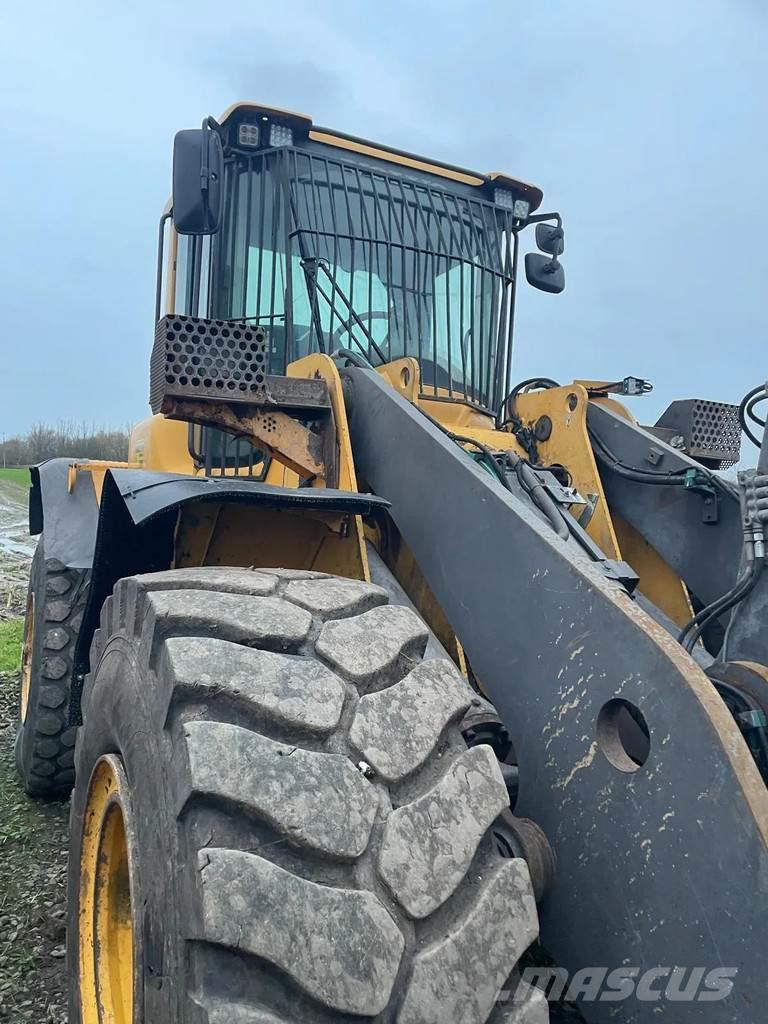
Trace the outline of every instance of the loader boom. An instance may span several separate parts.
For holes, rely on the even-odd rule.
[[[647,617],[619,584],[611,581],[570,542],[561,540],[533,511],[476,465],[461,448],[369,370],[347,369],[353,449],[361,477],[392,503],[391,514],[461,641],[477,676],[510,730],[520,769],[518,814],[536,819],[554,845],[558,863],[556,884],[543,908],[543,935],[553,957],[573,970],[602,965],[723,965],[739,967],[738,986],[747,1023],[764,987],[763,967],[753,951],[765,935],[765,905],[756,899],[768,866],[768,793],[729,713],[706,677],[667,632]],[[636,764],[625,754],[613,709],[618,701],[641,713],[651,741],[644,764]],[[727,1001],[676,1007],[676,1020],[733,1021],[734,1006]],[[626,1020],[655,1021],[654,1002],[625,1002]],[[589,1006],[590,1020],[614,1020],[611,1002]],[[734,908],[738,908],[739,928],[733,927]]]

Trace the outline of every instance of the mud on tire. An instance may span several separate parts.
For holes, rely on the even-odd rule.
[[[15,747],[16,765],[25,790],[29,795],[59,797],[68,795],[74,782],[74,750],[76,729],[69,726],[69,708],[73,677],[73,656],[87,596],[89,573],[85,570],[66,568],[58,559],[45,558],[44,536],[40,536],[30,572],[28,612],[34,620],[24,628],[34,628],[28,663],[28,693],[24,721],[20,713]]]
[[[545,1000],[535,990],[515,1004],[496,1005],[497,996],[537,932],[536,909],[526,862],[501,858],[487,830],[507,802],[507,792],[489,746],[467,749],[457,726],[473,697],[450,662],[422,660],[427,638],[422,621],[407,608],[388,605],[386,593],[376,586],[309,572],[210,568],[172,571],[122,580],[105,606],[94,641],[76,755],[77,781],[73,796],[70,893],[77,894],[81,836],[91,773],[102,754],[118,754],[127,775],[135,840],[132,898],[135,936],[135,1019],[151,1024],[352,1024],[370,1020],[403,1024],[480,1024],[488,1020],[537,1024],[548,1019]],[[72,898],[68,926],[72,1024],[79,1021],[77,900]]]

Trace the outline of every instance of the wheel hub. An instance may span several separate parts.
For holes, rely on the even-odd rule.
[[[79,930],[79,964],[82,1024],[132,1024],[134,1003],[133,982],[133,917],[131,897],[131,875],[133,838],[127,782],[122,764],[116,756],[106,755],[97,762],[91,778],[84,822],[80,870]]]
[[[35,606],[34,593],[30,590],[27,600],[22,658],[20,706],[20,720],[23,725],[27,716],[31,683],[31,670],[35,628]]]

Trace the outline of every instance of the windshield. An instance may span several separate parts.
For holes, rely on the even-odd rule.
[[[375,364],[408,355],[420,360],[423,391],[439,396],[464,397],[485,407],[494,407],[507,371],[511,333],[516,237],[510,212],[467,192],[447,191],[425,179],[415,180],[288,147],[232,159],[227,166],[224,227],[216,239],[212,270],[210,315],[219,318],[250,318],[267,327],[271,341],[273,372],[281,372],[284,363],[313,352],[353,351]]]

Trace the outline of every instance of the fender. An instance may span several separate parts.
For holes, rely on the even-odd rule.
[[[30,534],[38,535],[45,530],[45,558],[55,558],[70,568],[91,569],[96,540],[99,512],[99,503],[90,473],[77,473],[72,491],[68,490],[69,469],[75,460],[68,458],[55,458],[30,468],[31,482],[29,501],[29,520]]]
[[[45,532],[47,557],[56,557],[68,566],[92,569],[89,595],[74,655],[75,670],[70,707],[70,725],[81,725],[80,704],[83,680],[89,669],[89,654],[92,637],[99,623],[101,608],[120,577],[168,569],[173,562],[175,530],[179,509],[188,504],[202,502],[237,503],[312,513],[330,513],[366,516],[389,507],[389,502],[374,495],[324,488],[284,488],[236,477],[198,477],[136,469],[109,469],[106,473],[99,504],[89,472],[78,472],[72,493],[67,491],[67,475],[72,459],[56,459],[33,468],[30,507],[31,533]]]

